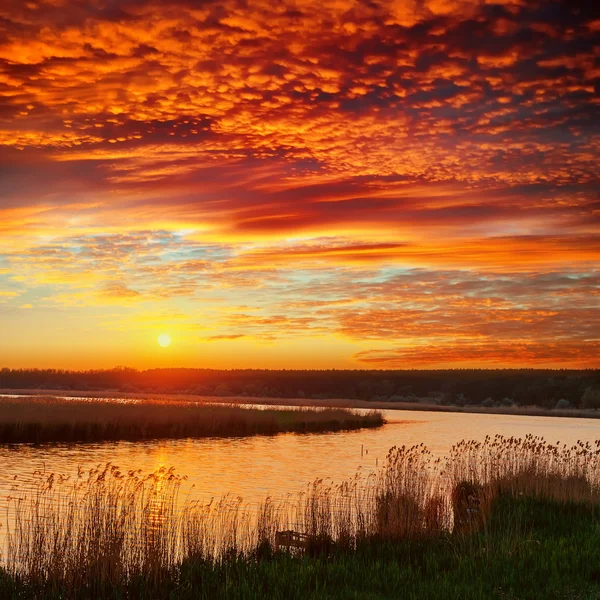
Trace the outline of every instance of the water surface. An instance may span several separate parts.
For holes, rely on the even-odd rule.
[[[241,496],[249,503],[257,502],[269,495],[278,499],[301,490],[318,477],[338,482],[350,478],[359,470],[368,473],[380,466],[391,446],[425,444],[436,457],[445,455],[453,444],[463,439],[482,440],[487,434],[522,437],[529,433],[542,436],[550,443],[572,444],[578,440],[593,441],[600,438],[600,420],[590,419],[391,410],[383,412],[389,423],[380,428],[346,432],[299,434],[285,434],[239,438],[217,438],[76,444],[26,445],[0,446],[0,507],[15,484],[26,488],[34,471],[54,472],[74,476],[79,468],[86,469],[109,462],[125,469],[139,469],[150,472],[164,466],[174,466],[177,473],[188,476],[187,488],[192,488],[193,497],[204,500],[230,493]]]

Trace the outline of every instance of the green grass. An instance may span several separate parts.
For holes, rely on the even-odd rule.
[[[266,499],[254,513],[243,512],[241,499],[225,498],[215,503],[201,504],[188,500],[182,506],[177,502],[183,479],[165,467],[145,477],[137,471],[123,473],[110,463],[70,480],[50,475],[39,479],[36,487],[8,501],[5,526],[9,543],[0,571],[0,599],[37,598],[41,600],[196,599],[368,599],[557,600],[600,600],[600,441],[554,446],[533,435],[520,439],[497,436],[481,442],[465,441],[454,445],[445,461],[434,460],[424,446],[392,448],[381,470],[366,479],[357,478],[335,485],[318,480],[297,498],[279,505]],[[291,529],[305,534],[307,548],[290,553],[274,551],[283,531]]]
[[[501,497],[494,502],[487,530],[465,537],[448,535],[430,539],[384,543],[376,541],[362,543],[355,552],[335,553],[331,556],[294,558],[286,555],[259,562],[235,561],[212,568],[208,579],[205,570],[192,562],[185,563],[180,570],[182,588],[173,598],[298,598],[367,599],[402,598],[418,600],[446,598],[481,600],[488,598],[551,599],[600,598],[600,531],[597,519],[588,506],[536,500]]]
[[[376,540],[364,541],[353,551],[334,551],[327,556],[295,556],[285,553],[275,555],[266,550],[264,556],[244,557],[232,556],[220,562],[188,559],[170,571],[162,572],[155,581],[139,578],[113,586],[107,581],[95,585],[91,582],[73,596],[68,589],[29,585],[23,581],[0,574],[0,597],[7,600],[21,598],[57,599],[81,597],[115,599],[136,598],[195,599],[259,599],[288,600],[312,598],[322,600],[377,599],[436,600],[440,599],[485,600],[491,598],[517,600],[590,600],[600,598],[600,529],[597,516],[588,505],[534,499],[500,496],[493,503],[485,530],[466,536],[448,534],[437,537],[386,543]]]

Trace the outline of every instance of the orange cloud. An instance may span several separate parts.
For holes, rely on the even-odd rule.
[[[1,326],[16,327],[22,305],[58,324],[75,317],[86,323],[113,323],[120,332],[146,314],[181,314],[189,332],[205,327],[203,340],[307,344],[316,337],[344,345],[347,364],[540,364],[591,365],[597,358],[597,267],[600,262],[598,84],[597,50],[600,34],[597,16],[569,2],[448,0],[357,2],[308,0],[254,3],[139,0],[120,1],[6,0],[0,7],[0,272]],[[19,325],[32,356],[40,356],[33,316]],[[11,351],[0,344],[0,361]],[[410,344],[398,345],[398,335],[406,336]]]
[[[445,345],[415,346],[411,348],[376,351],[368,351],[357,353],[355,357],[359,363],[368,368],[393,369],[413,367],[422,368],[455,368],[467,364],[474,367],[485,368],[493,367],[500,368],[516,365],[527,365],[542,368],[597,368],[600,357],[600,343],[596,342],[581,344],[568,342],[554,343],[515,341],[517,342],[500,343],[490,342],[482,344],[470,342],[466,343],[457,342]]]

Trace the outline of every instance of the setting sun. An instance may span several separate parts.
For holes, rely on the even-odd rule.
[[[600,11],[588,0],[0,0],[0,584],[0,599],[227,598],[347,598],[600,599],[600,59]]]
[[[171,337],[167,334],[160,334],[158,338],[158,343],[161,347],[165,348],[171,345]]]

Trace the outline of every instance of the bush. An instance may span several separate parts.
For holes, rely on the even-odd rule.
[[[491,408],[495,406],[494,400],[490,397],[489,397],[482,401],[482,406],[487,408]]]
[[[126,393],[134,393],[139,392],[139,389],[133,385],[128,383],[124,383],[120,388],[120,391]]]
[[[591,408],[595,409],[600,408],[600,389],[593,387],[587,387],[582,397],[581,402],[583,408]]]
[[[391,402],[400,402],[402,403],[417,402],[417,398],[411,395],[412,396],[406,396],[394,395],[389,398],[390,403]]]
[[[484,497],[485,496],[483,487],[476,483],[468,481],[461,481],[456,484],[452,491],[451,498],[454,520],[454,531],[457,533],[468,532],[479,527],[484,521],[485,516]]]
[[[564,399],[560,399],[557,403],[555,407],[555,409],[561,410],[562,409],[567,409],[571,408],[571,405],[568,400]]]
[[[455,398],[455,404],[459,406],[464,406],[467,404],[467,400],[464,394],[462,393],[458,393]]]
[[[226,384],[220,384],[215,388],[214,393],[217,396],[227,396],[231,395],[231,391],[228,385]]]

